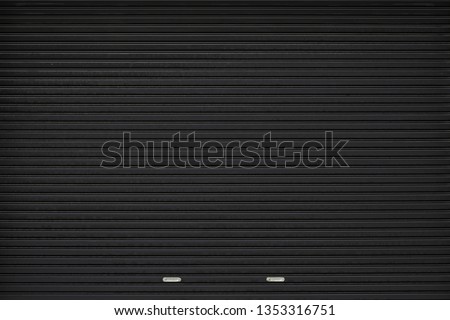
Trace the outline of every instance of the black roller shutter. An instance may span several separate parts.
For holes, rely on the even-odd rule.
[[[86,0],[30,1],[2,1],[0,5],[1,210],[0,219],[0,297],[4,299],[176,299],[253,299],[438,299],[450,297],[449,123],[449,1],[340,1],[234,1],[118,1]],[[201,140],[259,139],[270,130],[274,138],[300,141],[322,139],[325,130],[334,130],[335,138],[351,140],[343,152],[350,168],[260,168],[252,169],[232,168],[100,169],[101,145],[107,140],[120,139],[123,131],[130,131],[135,139],[168,139],[173,133],[195,131]],[[182,282],[164,283],[162,277],[180,277]],[[285,282],[266,282],[267,277],[285,277]]]

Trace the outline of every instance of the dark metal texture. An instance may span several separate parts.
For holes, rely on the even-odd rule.
[[[237,1],[149,1],[81,0],[41,1],[1,1],[0,6],[0,106],[1,116],[0,299],[439,299],[450,299],[450,190],[449,1],[325,1]],[[335,137],[350,140],[344,154],[351,168],[241,169],[231,168],[100,169],[101,145],[107,140],[120,138],[123,131],[131,131],[135,139],[166,139],[176,132],[196,131],[199,139],[257,139],[270,130],[275,138],[295,140],[320,139],[326,129],[335,131]],[[267,276],[285,277],[284,283],[266,283]],[[163,283],[162,277],[182,277],[182,283]]]

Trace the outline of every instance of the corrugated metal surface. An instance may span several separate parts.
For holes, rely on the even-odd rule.
[[[440,1],[106,1],[1,1],[0,68],[1,147],[0,298],[152,298],[277,298],[282,299],[325,298],[406,299],[450,298],[449,129],[449,1]],[[124,131],[131,131],[135,139],[166,139],[177,131],[195,131],[200,139],[258,139],[270,129],[274,137],[297,140],[320,139],[324,130],[334,130],[336,138],[351,139],[344,153],[351,168],[239,169],[102,169],[100,147],[105,140],[119,139]],[[285,276],[285,283],[266,283],[266,276]],[[162,283],[162,277],[181,276],[182,283]]]

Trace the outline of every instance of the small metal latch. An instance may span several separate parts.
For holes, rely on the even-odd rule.
[[[285,282],[285,278],[281,276],[268,276],[270,277],[266,277],[266,281],[269,282]]]
[[[162,280],[163,282],[172,283],[180,282],[182,281],[181,277],[163,277]]]

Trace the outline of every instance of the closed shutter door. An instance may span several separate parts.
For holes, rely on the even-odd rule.
[[[112,0],[10,1],[0,3],[1,212],[0,217],[0,299],[177,299],[251,299],[441,299],[450,297],[449,142],[449,1],[327,1],[234,1],[118,1]],[[101,169],[103,142],[121,139],[123,132],[130,132],[134,140],[166,140],[179,131],[183,137],[194,130],[201,141],[258,140],[269,131],[273,139],[294,141],[323,140],[324,131],[334,131],[334,138],[350,140],[342,153],[350,167],[288,168],[135,168]]]

